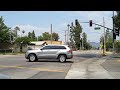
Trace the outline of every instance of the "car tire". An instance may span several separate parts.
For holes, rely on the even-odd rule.
[[[61,63],[62,61],[62,63],[66,61],[66,55],[59,55],[59,58],[58,58]]]
[[[30,54],[29,57],[29,62],[32,62],[37,61],[37,58],[35,54]]]

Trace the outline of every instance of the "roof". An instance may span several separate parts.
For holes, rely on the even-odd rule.
[[[51,41],[34,41],[29,44],[39,45],[50,44],[51,44]],[[63,44],[62,41],[52,41],[52,44],[55,45],[59,45]]]
[[[69,45],[65,45],[57,44],[49,44],[46,46],[67,46]]]
[[[44,41],[33,41],[35,42],[31,42],[31,44],[40,45],[42,45],[46,42]]]

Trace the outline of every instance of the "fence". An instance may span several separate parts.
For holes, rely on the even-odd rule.
[[[12,53],[12,49],[0,49],[0,53]]]
[[[118,53],[120,53],[120,48],[115,48],[115,52]],[[106,51],[110,51],[113,52],[113,48],[110,48]]]

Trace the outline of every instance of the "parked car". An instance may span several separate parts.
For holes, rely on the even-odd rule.
[[[71,49],[66,45],[45,45],[47,46],[43,46],[41,49],[35,50],[30,50],[26,52],[25,57],[27,60],[28,58],[30,62],[37,61],[39,60],[37,59],[56,59],[60,61],[61,62],[65,62],[67,58],[68,59],[71,59],[73,57],[73,53]]]

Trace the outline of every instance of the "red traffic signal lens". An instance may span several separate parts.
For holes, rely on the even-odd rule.
[[[92,20],[89,21],[90,27],[92,27]]]

